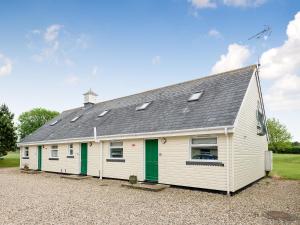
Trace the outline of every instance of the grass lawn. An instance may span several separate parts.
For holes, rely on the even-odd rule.
[[[273,170],[271,173],[272,176],[277,176],[288,179],[293,179],[300,180],[300,154],[273,154]]]
[[[19,167],[19,152],[17,151],[15,152],[8,152],[8,153],[5,157],[4,155],[4,159],[0,160],[0,168],[11,167]]]

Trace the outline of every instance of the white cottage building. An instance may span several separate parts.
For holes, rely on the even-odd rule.
[[[19,144],[21,151],[20,167],[27,165],[32,169],[62,173],[88,175],[105,178],[128,179],[130,175],[136,175],[139,181],[145,181],[230,192],[234,192],[265,176],[266,153],[268,149],[265,122],[265,115],[257,65],[247,67],[136,94],[112,100],[96,103],[96,95],[91,90],[84,95],[84,106],[65,111],[30,135],[24,138]]]

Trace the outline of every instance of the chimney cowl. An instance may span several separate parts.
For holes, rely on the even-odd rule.
[[[93,105],[97,102],[96,101],[98,95],[90,89],[89,90],[89,91],[83,94],[84,96],[84,106],[86,106],[84,107]]]

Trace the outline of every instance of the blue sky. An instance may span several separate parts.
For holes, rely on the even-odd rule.
[[[299,123],[300,101],[300,61],[296,59],[300,48],[300,18],[295,17],[300,8],[300,2],[292,0],[171,0],[83,1],[37,1],[33,0],[21,1],[0,1],[0,102],[6,103],[16,115],[36,107],[43,107],[59,111],[82,105],[82,93],[91,88],[99,94],[99,101],[110,99],[199,77],[224,70],[256,63],[261,56],[262,68],[262,81],[266,104],[267,116],[276,117],[286,124],[296,140],[300,140]],[[265,24],[271,26],[273,32],[269,38],[257,40],[248,40],[249,37],[263,29]],[[287,54],[290,60],[288,69],[283,66]],[[292,23],[288,32],[288,25]]]

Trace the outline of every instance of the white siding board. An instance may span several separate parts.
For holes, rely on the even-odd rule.
[[[25,148],[26,147],[22,147],[20,151],[20,167],[23,168],[24,168],[25,165],[28,165],[29,169],[34,169],[34,170],[38,169],[38,165],[37,152],[38,146],[28,146],[29,150],[29,159],[24,159],[22,158],[24,154]]]
[[[234,165],[234,189],[231,191],[235,191],[251,183],[265,175],[264,164],[264,152],[267,151],[267,140],[266,136],[257,136],[257,122],[256,118],[257,102],[260,101],[258,88],[255,76],[254,74],[249,84],[249,86],[239,113],[237,118],[234,135],[233,136]]]

